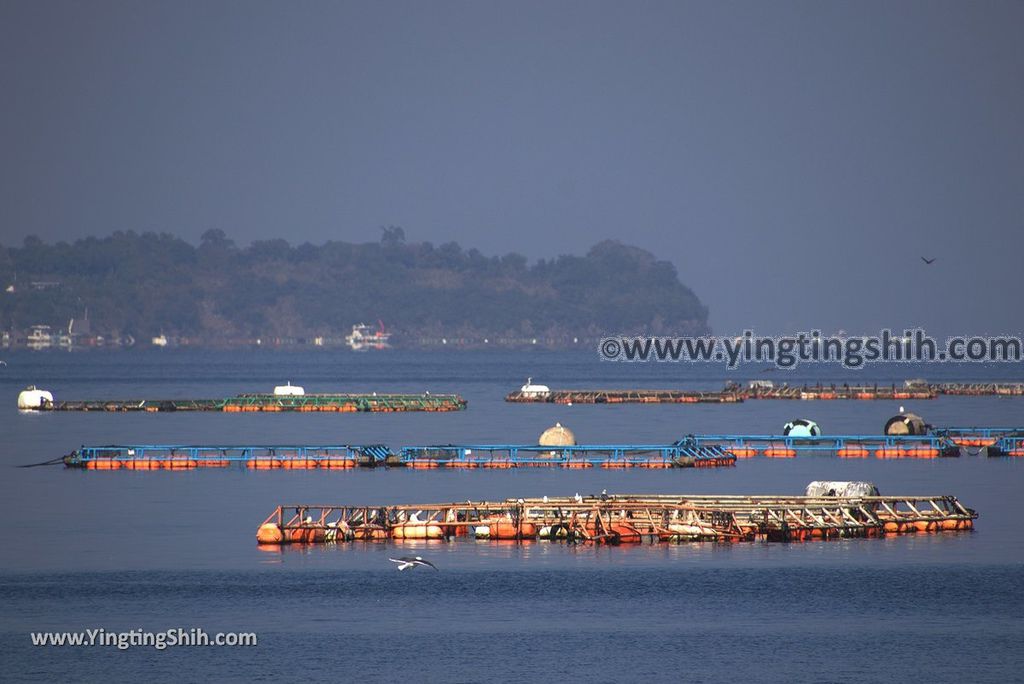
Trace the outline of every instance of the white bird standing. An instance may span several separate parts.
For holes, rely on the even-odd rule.
[[[419,556],[402,556],[398,558],[389,558],[390,561],[399,564],[397,568],[400,571],[418,566],[427,566],[432,568],[435,570],[439,570],[435,565]]]

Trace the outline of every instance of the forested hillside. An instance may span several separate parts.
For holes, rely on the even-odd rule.
[[[401,228],[386,228],[379,242],[359,244],[336,242],[291,246],[285,239],[261,241],[240,248],[220,230],[207,231],[198,247],[168,234],[118,232],[108,237],[50,244],[28,237],[20,247],[0,247],[0,323],[4,330],[20,330],[39,323],[61,326],[87,309],[93,326],[145,338],[162,332],[216,345],[257,337],[344,336],[354,323],[384,321],[398,345],[412,345],[429,338],[510,339],[537,337],[555,341],[617,332],[698,333],[707,332],[707,309],[680,280],[674,266],[643,250],[607,240],[596,245],[584,256],[560,256],[531,263],[519,253],[490,257],[455,244],[408,243]]]

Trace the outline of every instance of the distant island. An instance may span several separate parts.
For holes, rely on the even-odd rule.
[[[20,346],[43,325],[70,346],[78,335],[106,334],[108,340],[146,345],[242,346],[341,345],[359,322],[386,329],[394,347],[516,345],[536,344],[555,348],[577,344],[611,333],[707,334],[708,309],[679,278],[674,266],[644,250],[612,241],[599,242],[583,256],[564,255],[531,263],[518,253],[489,257],[454,243],[407,242],[401,227],[387,227],[378,242],[357,244],[337,241],[292,246],[284,239],[258,241],[241,248],[218,229],[205,232],[198,247],[168,233],[116,232],[108,237],[49,244],[31,236],[19,247],[0,247],[0,326],[6,346]]]

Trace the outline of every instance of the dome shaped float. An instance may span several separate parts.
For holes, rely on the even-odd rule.
[[[783,431],[783,435],[793,437],[817,437],[821,435],[821,431],[817,423],[813,421],[805,419],[795,419],[785,424]]]
[[[539,437],[538,444],[542,446],[574,446],[577,444],[574,433],[569,429],[560,425],[560,423],[556,423],[555,425],[545,430]]]
[[[897,415],[892,417],[886,422],[883,434],[897,436],[906,436],[925,435],[928,431],[928,427],[925,423],[922,417],[913,413],[906,412],[902,412]]]
[[[53,397],[51,392],[38,389],[33,384],[19,393],[17,401],[17,408],[23,410],[38,410],[53,402]]]

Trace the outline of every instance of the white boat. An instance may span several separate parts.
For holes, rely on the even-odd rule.
[[[30,328],[30,332],[26,339],[27,348],[34,350],[38,350],[47,349],[51,347],[53,343],[53,336],[51,332],[50,326],[44,325],[35,325]]]
[[[391,334],[386,332],[381,323],[379,330],[373,331],[367,324],[358,324],[353,326],[351,334],[346,337],[346,342],[351,349],[355,351],[378,350],[390,348],[389,340]]]

